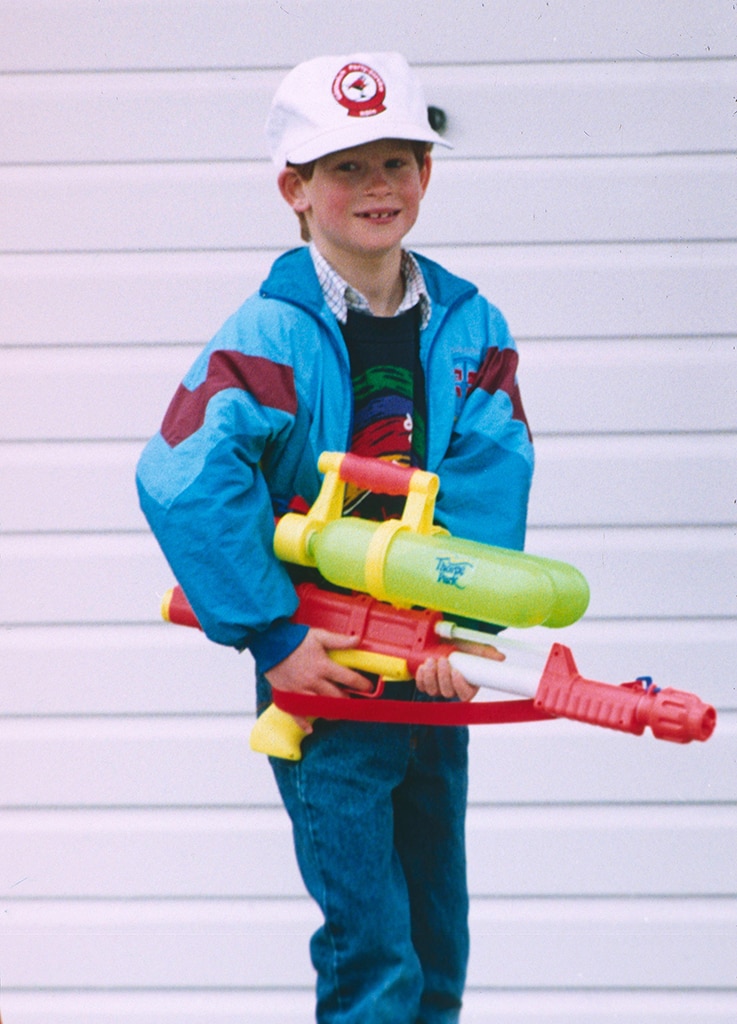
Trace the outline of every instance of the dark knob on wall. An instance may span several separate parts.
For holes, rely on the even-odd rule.
[[[435,106],[428,106],[428,118],[431,128],[442,135],[447,128],[447,116],[444,110]]]

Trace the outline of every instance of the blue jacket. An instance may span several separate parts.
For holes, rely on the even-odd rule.
[[[352,431],[352,394],[348,357],[338,323],[326,306],[307,247],[281,255],[259,292],[247,299],[202,352],[175,394],[159,433],[147,444],[138,464],[137,481],[142,509],[179,583],[183,588],[207,635],[218,643],[251,649],[261,672],[280,662],[300,643],[305,630],[287,621],[298,604],[290,576],[272,552],[274,521],[297,495],[311,505],[322,483],[315,464],[322,450],[348,450]],[[475,286],[418,255],[432,305],[432,317],[420,336],[420,354],[427,386],[427,469],[439,474],[441,485],[436,504],[436,521],[455,535],[519,550],[523,545],[534,454],[516,383],[517,353],[502,314],[479,294]]]

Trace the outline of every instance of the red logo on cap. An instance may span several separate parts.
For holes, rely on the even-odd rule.
[[[386,89],[383,81],[376,71],[366,65],[359,63],[352,63],[343,67],[335,77],[332,87],[332,93],[337,102],[346,108],[349,116],[356,117],[372,116],[386,110],[383,104],[386,97]]]

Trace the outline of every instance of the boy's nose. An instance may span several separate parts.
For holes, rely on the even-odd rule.
[[[389,188],[388,176],[382,167],[377,169],[370,171],[367,177],[366,187],[367,191],[374,192],[386,192]]]

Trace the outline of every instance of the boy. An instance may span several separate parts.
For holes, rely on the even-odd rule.
[[[297,604],[290,572],[272,555],[273,519],[296,501],[312,503],[320,487],[316,461],[322,450],[347,450],[426,468],[441,475],[435,519],[454,534],[505,547],[522,548],[533,457],[515,378],[516,352],[501,314],[469,284],[401,246],[417,217],[431,174],[431,144],[444,142],[430,127],[421,85],[402,56],[390,52],[319,58],[301,64],[285,78],[273,101],[266,129],[282,195],[297,215],[308,245],[279,257],[265,283],[220,330],[182,383],[138,467],[141,506],[209,638],[253,653],[260,709],[269,703],[270,687],[329,695],[370,688],[367,678],[332,661],[330,650],[350,646],[352,638],[296,625],[289,620]],[[317,977],[317,1020],[323,1024],[449,1024],[459,1019],[468,953],[464,833],[467,779],[467,730],[317,721],[298,762],[271,761],[293,828],[296,853],[305,884],[326,918],[310,944]],[[475,690],[444,660],[423,664],[414,683],[392,684],[399,699],[473,698]],[[376,519],[397,514],[393,499],[348,490],[346,511]]]

